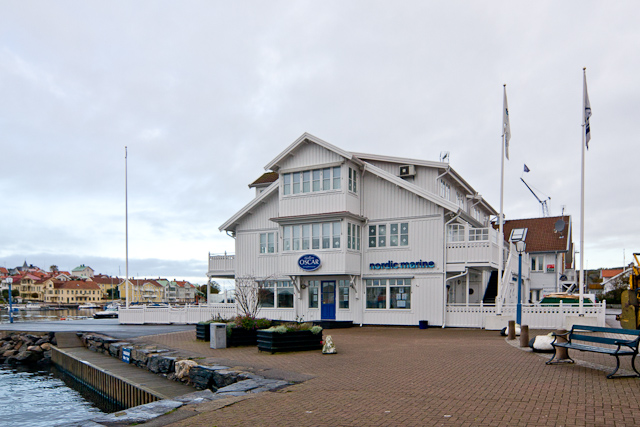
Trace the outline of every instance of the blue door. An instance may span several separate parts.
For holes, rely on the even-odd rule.
[[[335,320],[336,305],[335,303],[336,285],[336,281],[322,281],[321,284],[322,291],[321,289],[321,320]]]

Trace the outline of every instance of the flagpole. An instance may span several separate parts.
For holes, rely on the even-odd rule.
[[[586,91],[586,66],[583,70],[583,96],[583,116],[581,145],[582,145],[581,154],[582,152],[581,165],[581,203],[580,220],[581,224],[580,231],[580,277],[579,284],[580,282],[579,291],[579,315],[584,317],[584,306],[583,302],[584,296],[585,279],[584,274],[584,211],[585,189],[585,159],[586,137],[586,124],[585,103],[584,103]]]
[[[502,299],[500,298],[502,286],[503,255],[504,241],[503,218],[503,204],[504,182],[504,169],[505,147],[505,136],[503,131],[502,139],[501,160],[501,174],[500,197],[499,231],[499,249],[498,272],[498,279],[496,309],[496,315],[502,315]]]
[[[496,300],[496,315],[502,315],[502,303],[501,294],[503,283],[503,270],[504,232],[503,228],[504,188],[504,165],[505,157],[509,155],[507,150],[505,153],[507,141],[507,132],[510,133],[510,125],[508,125],[508,112],[506,93],[506,83],[503,87],[504,92],[503,105],[502,142],[501,155],[501,173],[500,196],[499,232],[499,248],[498,271],[498,282]]]
[[[128,261],[128,194],[127,171],[127,148],[125,145],[125,208],[126,212],[125,216],[126,236],[126,282],[125,286],[126,298],[126,307],[128,310],[130,301],[129,291],[130,289],[129,284]]]

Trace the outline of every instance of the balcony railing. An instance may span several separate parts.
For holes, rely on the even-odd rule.
[[[209,261],[208,276],[211,277],[231,277],[231,278],[235,276],[235,254],[209,254]]]
[[[446,260],[448,264],[462,264],[483,265],[497,267],[499,260],[499,249],[497,241],[497,232],[491,228],[487,228],[487,240],[470,240],[467,230],[465,230],[462,241],[458,236],[459,241],[450,241],[451,236],[448,236]],[[505,261],[507,251],[505,249]]]

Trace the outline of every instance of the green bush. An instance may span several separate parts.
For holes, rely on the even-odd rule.
[[[296,323],[290,322],[292,323],[286,323],[278,326],[274,326],[266,330],[271,332],[282,333],[298,331],[310,331],[314,334],[318,334],[322,331],[322,327],[318,326],[313,326],[313,324],[309,322],[303,323]]]

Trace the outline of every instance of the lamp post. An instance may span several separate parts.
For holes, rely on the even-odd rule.
[[[519,255],[518,274],[518,296],[517,309],[516,322],[518,325],[522,325],[521,321],[522,319],[522,254],[525,250],[527,244],[523,240],[515,242],[516,249]]]
[[[13,278],[9,277],[5,280],[8,285],[8,289],[9,307],[9,319],[10,323],[13,323],[13,319],[12,298],[12,286]]]

